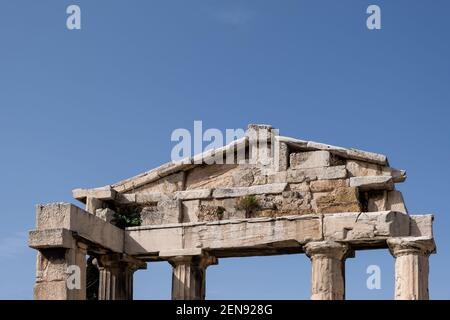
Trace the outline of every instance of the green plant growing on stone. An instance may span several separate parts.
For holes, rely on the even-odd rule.
[[[116,212],[114,213],[113,224],[115,225],[119,228],[124,229],[127,227],[140,226],[142,222],[140,215],[138,212],[125,213],[123,212]]]
[[[242,197],[239,201],[237,205],[237,209],[245,211],[245,214],[246,218],[250,218],[253,214],[254,212],[260,208],[260,205],[258,200],[254,195],[250,195],[248,196]]]
[[[217,214],[219,220],[222,220],[224,212],[226,211],[224,207],[220,206],[218,206],[216,210],[216,214]]]

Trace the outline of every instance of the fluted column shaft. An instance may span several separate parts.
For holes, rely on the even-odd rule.
[[[421,237],[405,237],[401,238],[392,238],[387,240],[391,253],[395,258],[395,300],[429,300],[428,280],[429,272],[429,255],[435,252],[435,244],[433,239]]]
[[[172,300],[205,300],[206,278],[206,268],[212,264],[217,264],[217,259],[210,256],[178,256],[170,259],[169,261],[173,267],[172,280]]]
[[[345,274],[344,267],[345,259],[351,252],[348,246],[346,245],[330,241],[322,241],[318,242],[311,242],[304,246],[304,250],[309,257],[312,263],[311,288],[311,300],[341,300],[345,299]]]
[[[99,300],[133,300],[133,276],[135,271],[139,269],[144,269],[146,265],[145,263],[135,259],[132,259],[121,254],[106,254],[108,255],[103,255],[98,258],[99,278],[99,292],[98,294]]]

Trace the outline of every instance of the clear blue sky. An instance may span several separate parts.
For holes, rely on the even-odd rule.
[[[73,202],[70,191],[75,188],[104,186],[169,161],[171,148],[170,133],[177,128],[192,129],[194,120],[202,120],[206,128],[245,128],[248,123],[269,123],[280,129],[280,134],[387,154],[392,166],[408,170],[408,180],[400,187],[411,213],[434,213],[438,254],[431,257],[430,289],[432,298],[450,299],[448,266],[450,262],[449,148],[450,82],[450,1],[315,0],[203,1],[48,0],[44,1],[0,0],[0,180],[1,213],[0,232],[0,298],[31,299],[35,268],[35,252],[26,245],[27,231],[34,228],[34,204],[60,201]],[[208,269],[207,294],[208,298],[270,298],[305,299],[309,297],[310,264],[304,255],[226,259]],[[394,258],[385,250],[359,253],[347,262],[347,298],[393,298]],[[140,299],[169,298],[171,277],[168,263],[153,263],[135,276],[135,297]],[[66,6],[77,3],[82,9],[82,31],[66,30]],[[377,3],[382,9],[382,31],[369,31],[366,27],[366,7]],[[366,290],[366,267],[372,264],[380,265],[382,272],[382,290]]]

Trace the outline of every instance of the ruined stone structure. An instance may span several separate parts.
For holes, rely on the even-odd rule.
[[[280,136],[270,126],[250,125],[246,136],[225,146],[182,161],[169,163],[134,177],[101,188],[73,190],[74,198],[86,204],[85,210],[70,204],[60,203],[37,206],[36,229],[29,233],[29,246],[38,250],[36,283],[34,290],[34,299],[86,299],[86,255],[92,257],[98,272],[98,300],[132,299],[134,271],[146,268],[146,263],[154,261],[167,261],[173,266],[172,299],[205,299],[206,267],[217,264],[221,258],[234,257],[304,253],[310,258],[312,267],[311,299],[345,299],[345,259],[354,257],[357,250],[376,249],[389,249],[395,260],[395,299],[428,299],[428,257],[436,251],[432,231],[433,215],[409,215],[401,194],[394,186],[407,178],[405,172],[390,167],[387,158],[383,155]],[[71,265],[80,271],[80,285],[75,289],[67,285]],[[237,156],[232,164],[220,164],[225,156]]]

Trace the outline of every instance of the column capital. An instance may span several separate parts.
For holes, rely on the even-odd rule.
[[[197,266],[205,270],[208,266],[213,265],[217,265],[218,263],[218,259],[214,256],[210,255],[206,253],[204,253],[200,255],[185,255],[175,256],[168,258],[168,262],[174,267],[178,265],[187,264],[189,264]]]
[[[85,253],[83,254],[86,254],[89,248],[89,245],[83,242],[79,241],[77,241],[76,244],[76,248],[81,251]]]
[[[307,243],[304,247],[304,250],[307,256],[311,258],[318,256],[324,256],[330,258],[334,258],[340,260],[352,255],[353,253],[349,245],[336,242],[332,241],[315,241]]]
[[[144,261],[132,257],[125,254],[115,253],[105,254],[100,255],[95,259],[97,259],[97,263],[100,268],[105,267],[111,268],[118,267],[116,268],[122,267],[125,265],[131,270],[135,271],[139,269],[146,269],[147,265]]]
[[[429,256],[431,254],[436,253],[436,246],[433,238],[425,237],[398,237],[387,239],[387,243],[390,251],[393,256],[397,257],[408,254],[417,254],[425,256]]]

